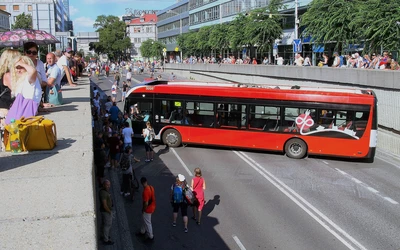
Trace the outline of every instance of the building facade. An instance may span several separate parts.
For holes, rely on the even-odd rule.
[[[183,21],[182,24],[183,26],[182,33],[199,30],[201,27],[224,23],[232,21],[238,14],[247,12],[259,8],[267,7],[271,0],[187,0],[181,1],[157,13],[159,21],[157,25],[159,34],[158,35],[159,40],[167,45],[167,51],[174,51],[174,48],[177,47],[176,38],[179,34],[179,21],[181,17]],[[283,33],[281,39],[278,39],[274,45],[275,49],[274,51],[289,60],[293,55],[293,43],[296,31],[295,24],[296,17],[295,16],[296,3],[297,1],[298,17],[306,11],[307,5],[313,0],[288,0],[284,2],[285,7],[282,11],[284,15],[283,20]]]
[[[68,0],[0,0],[0,10],[6,11],[10,13],[11,17],[10,21],[12,25],[15,21],[18,15],[23,13],[31,15],[32,19],[32,23],[33,29],[43,30],[49,33],[54,35],[58,32],[64,32],[69,31],[69,27],[68,23],[69,19],[69,10],[66,9],[65,4]],[[60,48],[60,44],[55,44],[58,49]]]
[[[133,17],[130,21],[126,21],[127,26],[126,27],[126,34],[130,39],[132,45],[130,51],[131,59],[138,60],[143,60],[140,50],[140,48],[143,42],[149,39],[156,41],[157,39],[157,14],[148,14],[142,13],[140,17]]]
[[[95,53],[94,51],[90,51],[89,48],[90,46],[88,45],[92,42],[99,42],[99,33],[97,32],[78,32],[74,38],[76,39],[76,46],[75,50],[79,52],[80,51],[84,53],[84,56],[92,55],[92,57]]]
[[[177,43],[177,38],[181,33],[185,33],[189,32],[190,23],[189,22],[189,0],[182,0],[171,6],[165,9],[158,12],[157,15],[158,22],[157,23],[158,35],[158,39],[161,43],[166,44],[167,56],[175,57],[179,62],[181,55],[181,51]]]
[[[3,10],[0,10],[0,32],[6,31],[10,30],[10,18],[11,14]]]

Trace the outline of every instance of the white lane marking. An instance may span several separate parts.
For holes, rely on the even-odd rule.
[[[316,221],[341,242],[347,247],[352,250],[362,249],[363,250],[368,250],[365,247],[337,225],[325,215],[293,190],[269,172],[259,164],[251,158],[244,153],[240,152],[232,151],[236,154],[249,165],[272,184],[277,188],[308,214]],[[338,232],[342,234],[346,239],[343,238]],[[351,243],[358,247],[358,248],[353,247]],[[349,241],[352,243],[347,242]]]
[[[361,184],[363,182],[353,177],[352,179],[351,177],[352,180],[358,184]]]
[[[396,205],[399,204],[398,202],[388,197],[383,197],[385,196],[381,195],[379,191],[369,186],[356,178],[353,177],[349,174],[337,168],[334,169],[336,170],[343,175],[355,182],[365,188],[369,191],[382,198],[390,202],[391,203]]]
[[[176,152],[173,148],[170,148],[171,150],[177,158],[187,172],[189,176],[193,176],[191,172],[187,166]]]
[[[375,189],[371,187],[367,187],[368,190],[374,193],[378,193],[380,192]]]
[[[396,205],[399,204],[398,202],[394,200],[389,197],[382,197],[391,203]]]
[[[347,173],[339,169],[335,168],[335,170],[336,170],[340,173],[344,175],[347,175]]]
[[[322,162],[327,165],[329,165],[329,163],[327,161],[323,160]]]
[[[239,247],[241,250],[246,250],[246,249],[239,239],[236,235],[232,235],[232,236],[236,243]]]

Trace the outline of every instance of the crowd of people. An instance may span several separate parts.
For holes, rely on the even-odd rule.
[[[53,52],[49,52],[46,56],[46,61],[42,62],[38,57],[39,49],[37,44],[33,42],[28,42],[23,45],[23,53],[16,49],[5,49],[2,53],[0,59],[0,127],[3,135],[5,125],[10,123],[13,120],[18,120],[23,116],[27,117],[36,115],[40,112],[47,112],[47,108],[63,104],[62,97],[62,86],[68,84],[71,86],[76,86],[75,82],[80,77],[85,64],[80,53],[74,53],[71,48],[67,48],[64,52],[58,50]],[[0,149],[4,150],[4,143]]]
[[[292,65],[299,66],[337,67],[372,69],[400,70],[400,68],[398,63],[389,52],[365,54],[362,57],[358,52],[340,56],[338,52],[334,52],[331,57],[326,53],[322,53],[321,59],[316,60],[316,65],[313,65],[310,55],[302,55],[298,53],[295,56]],[[182,62],[186,64],[251,64],[255,65],[259,64],[266,65],[287,65],[291,62],[277,54],[272,58],[272,62],[268,57],[261,58],[263,59],[247,56],[237,57],[232,55],[227,57],[217,56],[190,56],[183,59]],[[171,58],[168,63],[177,63],[175,59]]]
[[[96,168],[96,172],[97,180],[101,188],[99,192],[100,205],[100,209],[102,221],[101,228],[101,239],[105,245],[110,245],[114,244],[110,237],[110,231],[112,226],[113,214],[113,200],[110,193],[111,183],[108,179],[105,179],[105,170],[114,171],[120,174],[121,179],[120,192],[123,197],[135,200],[135,181],[137,181],[136,175],[134,169],[134,164],[141,161],[141,158],[148,163],[154,161],[154,151],[152,143],[155,134],[150,122],[147,121],[141,135],[144,141],[145,155],[141,157],[138,157],[136,153],[138,146],[134,139],[134,133],[132,129],[132,121],[134,114],[139,112],[135,106],[132,107],[132,112],[123,114],[117,107],[111,96],[108,97],[104,104],[99,100],[99,88],[93,87],[92,111],[93,119],[94,145],[94,161]],[[179,209],[182,215],[184,232],[188,233],[188,208],[190,204],[185,197],[185,190],[190,187],[197,199],[195,204],[193,204],[193,214],[192,218],[199,225],[201,224],[202,212],[205,203],[204,198],[204,191],[206,188],[206,184],[200,169],[197,168],[193,171],[195,176],[189,186],[184,176],[180,174],[176,177],[176,181],[172,184],[169,198],[172,206],[172,225],[174,228],[177,224],[177,220]],[[149,184],[147,178],[143,176],[140,179],[143,189],[142,194],[142,215],[140,229],[136,234],[145,241],[153,241],[154,237],[151,217],[156,208],[156,191],[153,186]]]

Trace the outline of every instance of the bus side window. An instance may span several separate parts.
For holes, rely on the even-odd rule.
[[[356,136],[361,137],[364,133],[367,126],[369,114],[369,112],[365,111],[363,112],[356,112],[355,115],[355,120],[354,127],[356,131]]]
[[[250,106],[250,116],[248,122],[248,126],[249,130],[262,131],[276,131],[279,129],[280,125],[280,108],[278,107],[274,107],[255,105],[257,106]]]

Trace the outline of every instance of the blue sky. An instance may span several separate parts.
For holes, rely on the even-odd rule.
[[[176,3],[178,0],[108,0],[104,1],[100,0],[69,0],[70,8],[70,16],[73,23],[75,32],[91,32],[95,31],[93,28],[93,24],[98,16],[103,15],[112,15],[116,16],[121,17],[126,14],[126,9],[129,8],[133,10],[161,10],[166,8]]]

